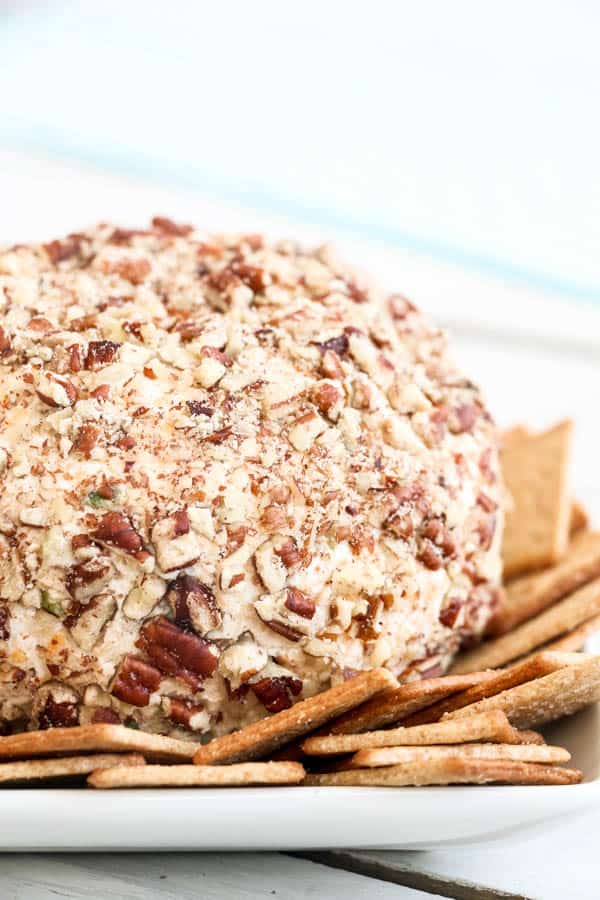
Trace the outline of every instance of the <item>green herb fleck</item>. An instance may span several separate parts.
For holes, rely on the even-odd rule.
[[[41,607],[58,618],[63,618],[65,614],[65,611],[61,603],[56,599],[52,598],[47,590],[41,590]]]
[[[130,719],[125,720],[124,725],[129,728],[133,730],[140,730],[140,727],[136,720],[132,718],[128,718]]]
[[[107,501],[99,492],[94,491],[87,495],[87,503],[94,508],[101,508],[106,505]]]

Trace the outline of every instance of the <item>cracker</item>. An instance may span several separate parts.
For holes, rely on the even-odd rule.
[[[542,677],[515,687],[471,705],[447,714],[442,722],[446,722],[501,709],[516,728],[527,728],[543,724],[573,713],[587,705],[600,700],[600,656],[583,656],[577,665],[568,666]]]
[[[573,427],[571,421],[564,421],[548,431],[522,439],[508,442],[501,454],[501,461],[504,478],[513,501],[512,507],[507,511],[502,552],[505,578],[554,564],[565,554],[568,542],[571,510],[568,477]]]
[[[336,720],[327,731],[332,734],[358,733],[372,730],[393,724],[422,709],[431,706],[434,702],[482,683],[493,677],[494,673],[488,672],[473,672],[465,675],[436,677],[408,683],[382,693]]]
[[[197,749],[194,759],[196,765],[239,762],[259,758],[306,733],[320,727],[326,722],[363,703],[381,691],[396,685],[396,678],[386,669],[374,669],[363,673],[322,693],[297,703],[290,708],[254,723],[234,733],[220,737]]]
[[[572,536],[585,529],[589,526],[589,517],[586,509],[579,501],[575,500],[571,504],[570,527],[570,534]]]
[[[456,674],[504,665],[535,650],[572,630],[600,613],[600,577],[596,579],[519,626],[511,632],[485,642],[473,650],[460,655],[452,665],[451,672]]]
[[[493,618],[487,630],[488,634],[497,636],[512,630],[521,623],[533,617],[546,608],[600,575],[600,532],[582,532],[571,541],[564,559],[554,566],[546,570],[519,578],[507,585],[501,607]]]
[[[563,652],[567,651],[574,652],[583,649],[589,637],[600,631],[600,615],[596,615],[557,640],[545,646],[544,650]]]
[[[429,707],[407,718],[402,724],[406,726],[424,724],[438,721],[447,713],[495,695],[517,685],[545,675],[574,662],[572,655],[547,652],[540,652],[526,660],[516,664],[507,669],[494,671],[492,677],[463,691]]]
[[[305,770],[298,762],[259,762],[219,766],[177,765],[151,765],[140,768],[121,767],[93,772],[88,779],[88,785],[97,788],[170,787],[219,787],[282,784],[296,784],[304,780]]]
[[[92,724],[65,728],[53,728],[41,731],[26,732],[0,738],[0,759],[73,754],[72,753],[106,751],[139,752],[150,760],[176,762],[192,758],[198,744],[134,730],[121,725],[105,724]]]
[[[497,760],[467,759],[458,756],[445,759],[420,761],[382,768],[346,770],[334,773],[324,773],[308,775],[303,784],[317,786],[410,786],[501,783],[508,784],[573,784],[582,781],[582,773],[577,770],[548,765],[511,760]]]
[[[491,741],[501,743],[521,743],[519,731],[512,727],[504,714],[497,715],[495,710],[492,715],[486,715],[466,718],[458,722],[445,721],[432,724],[407,728],[403,727],[360,734],[326,735],[308,738],[303,744],[303,750],[308,755],[332,755],[355,752],[360,750],[381,747],[450,744]],[[459,723],[461,727],[453,727]]]
[[[544,763],[553,765],[568,762],[571,757],[569,752],[561,747],[531,744],[516,745],[507,744],[478,743],[480,744],[448,745],[417,747],[398,747],[364,750],[355,753],[348,765],[352,768],[363,768],[389,766],[412,762],[446,759],[451,757],[487,759],[505,759]]]
[[[33,781],[42,781],[66,778],[79,778],[96,770],[121,766],[134,767],[140,767],[145,765],[144,757],[139,754],[94,754],[92,755],[61,758],[28,760],[0,763],[0,784],[23,783]]]
[[[501,445],[503,449],[509,446],[520,443],[531,437],[531,432],[526,426],[519,424],[504,432],[501,437]]]

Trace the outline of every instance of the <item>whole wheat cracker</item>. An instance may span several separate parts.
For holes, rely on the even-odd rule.
[[[509,632],[522,622],[527,620],[600,575],[600,532],[582,532],[570,542],[566,555],[560,562],[544,571],[524,576],[513,581],[506,586],[502,604],[487,628],[487,634],[497,636]]]
[[[600,631],[600,615],[596,615],[560,638],[546,645],[543,649],[552,652],[575,652],[583,649],[587,641],[591,636]]]
[[[528,728],[546,723],[570,714],[600,699],[600,656],[582,656],[580,664],[563,668],[542,677],[515,687],[471,705],[447,714],[443,720],[444,723],[496,710],[502,710],[516,728]]]
[[[490,741],[500,743],[521,743],[519,732],[512,727],[504,714],[497,715],[496,711],[489,715],[470,717],[459,723],[445,721],[432,724],[407,728],[403,727],[392,729],[355,734],[327,735],[307,738],[302,745],[304,752],[308,755],[332,755],[355,752],[360,750],[381,747],[445,744],[453,744]],[[457,729],[451,725],[461,724]]]
[[[589,517],[586,509],[579,501],[573,500],[571,505],[570,528],[570,535],[572,536],[585,529],[589,526]]]
[[[573,426],[571,421],[564,421],[544,433],[508,442],[501,453],[501,462],[504,478],[513,502],[507,512],[502,551],[505,579],[553,564],[564,555],[568,544],[571,508],[568,478]]]
[[[397,684],[393,675],[386,669],[375,669],[363,673],[324,692],[295,704],[290,708],[254,723],[234,733],[217,738],[197,749],[193,762],[198,765],[231,763],[260,758],[304,734],[320,727],[326,722],[359,705],[378,693]]]
[[[530,653],[553,639],[565,634],[600,613],[600,577],[592,581],[508,633],[496,638],[486,641],[476,648],[457,657],[451,668],[451,674],[457,674],[504,665]]]
[[[413,762],[382,768],[358,769],[308,775],[303,784],[314,786],[411,786],[502,783],[507,784],[573,784],[581,781],[582,773],[577,770],[542,764],[510,760],[467,759],[457,756],[445,759]]]
[[[494,676],[493,672],[484,671],[455,676],[441,676],[403,684],[396,688],[384,692],[342,716],[328,727],[328,733],[335,734],[356,733],[372,730],[396,723],[418,710],[429,707],[436,701],[485,682]]]
[[[305,769],[297,762],[256,762],[226,766],[168,765],[149,765],[140,769],[123,767],[92,772],[88,779],[88,784],[95,788],[173,787],[222,787],[279,784],[296,784],[301,782],[305,775]]]
[[[544,763],[553,765],[568,762],[572,756],[565,748],[547,745],[525,744],[520,745],[506,744],[478,743],[480,744],[446,745],[411,747],[393,747],[358,751],[347,764],[351,768],[364,768],[396,765],[408,762],[427,761],[454,757],[488,759],[505,759]]]
[[[567,665],[571,665],[578,660],[568,653],[539,652],[524,660],[513,665],[507,669],[493,670],[493,677],[462,692],[445,699],[403,720],[402,724],[406,726],[423,724],[438,721],[447,713],[500,693],[510,688],[550,673]]]
[[[191,759],[198,744],[134,730],[121,725],[100,723],[87,725],[28,732],[8,736],[0,737],[0,759],[13,758],[25,758],[56,755],[65,755],[90,751],[106,751],[139,752],[148,759],[175,762],[187,759]]]
[[[91,755],[46,759],[24,760],[0,763],[0,785],[33,781],[42,781],[63,778],[77,778],[88,774],[98,769],[105,769],[122,766],[133,767],[141,767],[145,765],[145,758],[140,754],[89,754]]]

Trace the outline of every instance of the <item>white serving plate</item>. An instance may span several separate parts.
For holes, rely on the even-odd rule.
[[[548,729],[547,738],[571,749],[574,764],[585,772],[585,783],[576,786],[407,788],[265,788],[96,791],[79,789],[3,790],[0,795],[0,850],[278,850],[327,848],[414,849],[492,840],[525,828],[545,828],[600,803],[600,713],[595,706]],[[344,234],[338,236],[349,259],[356,259],[390,288],[400,287],[441,322],[453,328],[456,354],[465,370],[480,382],[502,427],[522,421],[541,428],[567,415],[577,423],[572,493],[585,502],[597,524],[600,520],[600,486],[597,463],[600,426],[589,399],[599,377],[600,310],[466,272],[456,266],[435,264],[417,255],[353,242]],[[25,203],[7,203],[0,211],[0,233],[8,240],[33,236],[45,239],[80,227],[83,222],[106,218],[141,223],[162,208],[181,221],[218,222],[235,229],[296,234],[314,243],[332,234],[256,217],[255,213],[228,210],[211,204],[192,191],[176,192],[50,163],[35,163],[36,191],[30,192],[31,166],[0,152],[0,184],[4,197],[36,197],[35,216]],[[52,202],[53,190],[62,202]]]
[[[596,705],[546,730],[547,740],[565,745],[573,755],[572,763],[585,771],[585,783],[573,786],[526,786],[391,788],[302,787],[201,789],[154,789],[99,791],[80,789],[16,789],[2,791],[2,822],[0,850],[55,851],[86,850],[108,851],[163,850],[279,850],[331,848],[423,849],[495,839],[525,827],[550,825],[554,820],[573,815],[600,803],[600,709]]]

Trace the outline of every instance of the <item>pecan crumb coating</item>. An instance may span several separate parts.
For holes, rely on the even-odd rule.
[[[258,235],[209,235],[157,217],[146,231],[104,225],[41,245],[19,245],[0,252],[0,731],[111,721],[178,736],[223,733],[281,709],[363,669],[384,665],[404,680],[443,672],[458,647],[480,636],[499,594],[502,516],[496,430],[476,387],[453,366],[444,339],[402,295],[386,295],[338,260],[330,246],[308,251],[291,242],[268,244]]]

